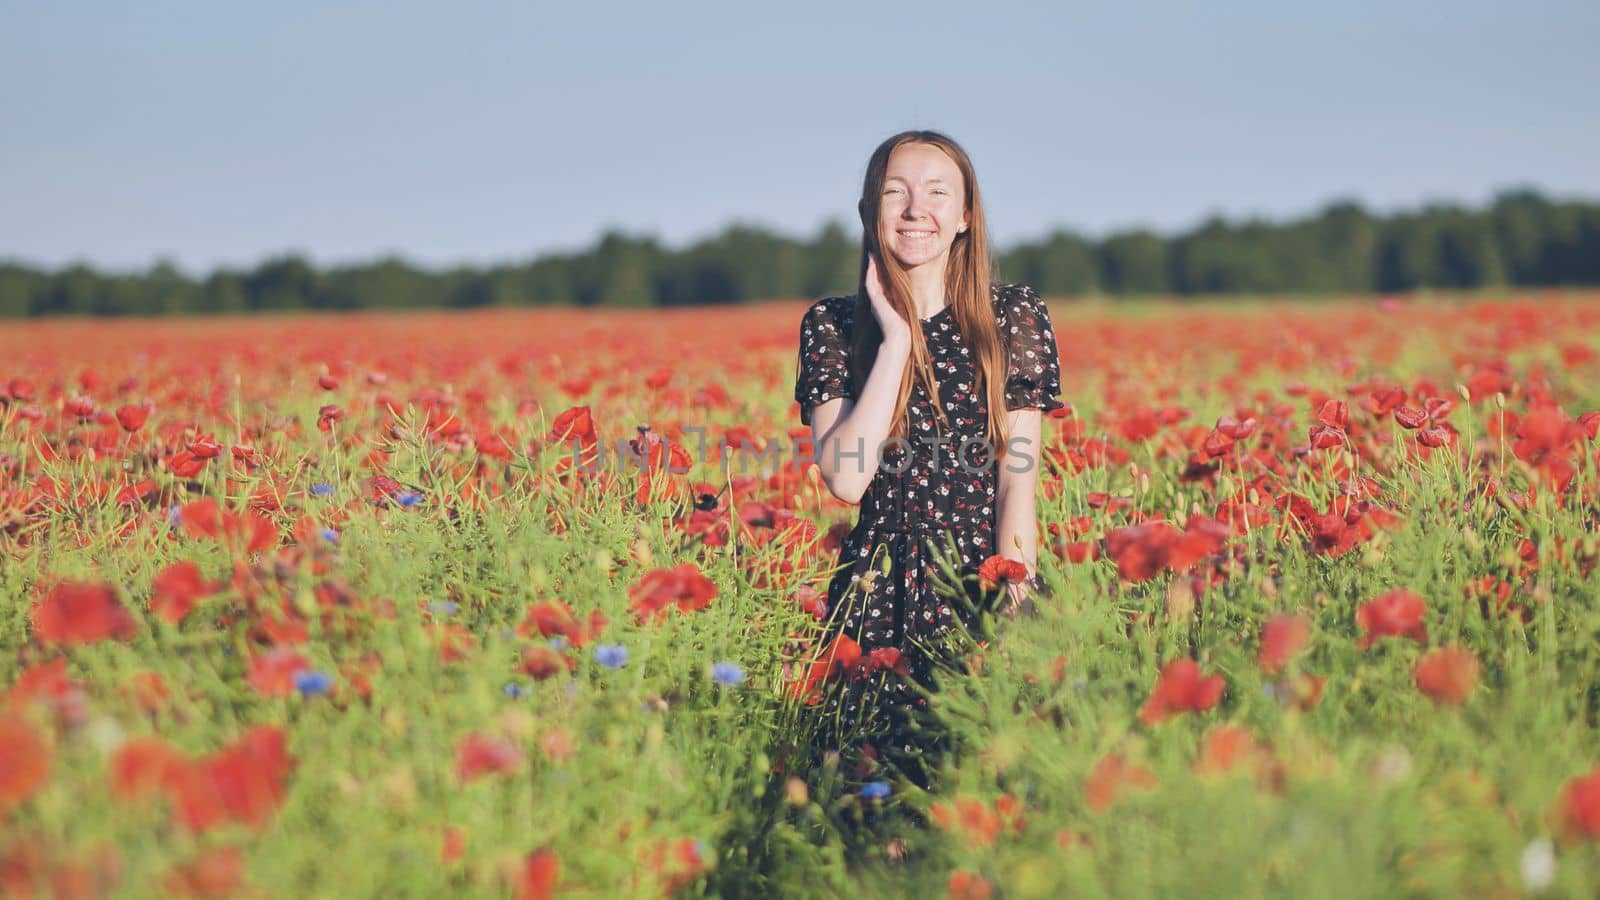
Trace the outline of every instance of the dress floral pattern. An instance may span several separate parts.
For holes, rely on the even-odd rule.
[[[947,572],[953,570],[975,604],[981,601],[975,589],[977,566],[995,551],[998,466],[987,463],[987,396],[976,390],[976,362],[948,306],[922,322],[948,430],[934,417],[932,401],[921,381],[914,381],[908,408],[910,441],[886,443],[878,469],[861,501],[858,522],[845,539],[828,590],[829,622],[840,632],[856,640],[865,654],[884,647],[900,651],[907,678],[883,673],[829,694],[825,704],[844,728],[869,735],[875,749],[917,754],[917,740],[903,713],[926,704],[913,681],[927,686],[938,641],[957,623],[972,626],[960,604],[952,606]],[[1044,302],[1030,286],[998,283],[991,288],[994,310],[1008,354],[1004,396],[1008,409],[1037,408],[1047,413],[1061,407],[1058,347]],[[839,295],[816,301],[802,317],[795,399],[808,426],[814,406],[837,397],[853,397],[848,368],[856,297]],[[1038,465],[1039,453],[1027,451]]]

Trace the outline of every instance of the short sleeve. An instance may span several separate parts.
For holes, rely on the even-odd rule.
[[[843,297],[819,300],[806,310],[801,323],[794,399],[799,404],[801,423],[810,426],[814,407],[836,397],[853,397],[849,368],[850,314],[845,308],[854,298]]]
[[[1001,290],[1000,307],[1003,334],[1008,344],[1008,367],[1005,396],[1008,409],[1037,408],[1047,414],[1066,405],[1057,397],[1060,393],[1060,373],[1057,342],[1044,301],[1030,286],[1009,285]]]

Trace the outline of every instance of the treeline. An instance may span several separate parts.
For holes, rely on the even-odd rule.
[[[0,316],[165,314],[170,313],[565,305],[654,307],[782,297],[817,297],[854,290],[859,239],[834,222],[807,242],[743,224],[679,250],[665,248],[652,238],[610,231],[589,251],[541,256],[525,263],[483,268],[423,269],[396,258],[319,270],[299,256],[279,256],[247,271],[219,270],[198,281],[163,262],[142,273],[104,274],[80,264],[50,273],[18,263],[0,264]],[[1211,220],[1171,238],[1136,229],[1094,240],[1066,230],[998,252],[996,279],[1027,282],[1046,294],[1154,294],[1399,292],[1427,288],[1462,289],[1494,286],[1600,285],[1600,203],[1555,201],[1528,190],[1501,193],[1486,210],[1441,204],[1385,217],[1372,215],[1355,203],[1334,203],[1313,216],[1289,222]]]

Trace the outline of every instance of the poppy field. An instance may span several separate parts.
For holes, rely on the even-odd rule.
[[[13,322],[0,333],[0,897],[1217,896],[1594,896],[1600,860],[1600,295],[1555,291],[1480,298],[1107,306],[1052,302],[1066,406],[1045,419],[1039,493],[1041,594],[1026,615],[985,620],[929,701],[961,748],[926,793],[885,770],[799,763],[816,693],[844,679],[893,677],[893,661],[821,638],[827,577],[856,512],[822,487],[792,397],[801,302],[647,311],[560,310]],[[998,593],[1009,571],[993,563],[971,575]]]

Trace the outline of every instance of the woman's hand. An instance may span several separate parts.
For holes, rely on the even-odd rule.
[[[1022,612],[1034,593],[1034,588],[1037,583],[1037,576],[1031,574],[1026,580],[1018,582],[1006,582],[1004,586],[1006,596],[1000,601],[998,611],[1001,615],[1014,616]]]
[[[910,346],[910,326],[907,320],[890,306],[882,280],[882,274],[877,262],[877,254],[869,251],[869,260],[865,279],[867,293],[874,313],[886,342],[901,342],[903,346]]]

